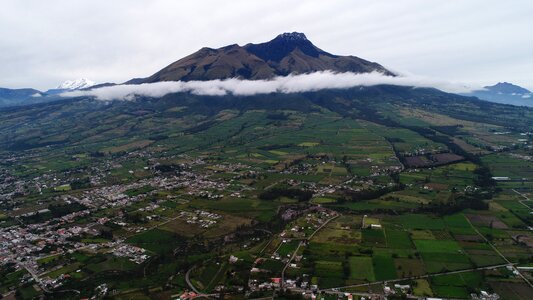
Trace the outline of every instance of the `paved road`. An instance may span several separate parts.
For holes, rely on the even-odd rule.
[[[200,298],[211,298],[217,296],[217,294],[207,294],[203,293],[196,289],[196,288],[192,283],[190,280],[190,273],[194,268],[194,266],[193,266],[186,272],[185,279],[187,284],[192,291],[198,295],[189,299]]]
[[[480,270],[487,270],[499,268],[509,266],[515,266],[511,263],[512,264],[502,264],[483,267],[474,268],[461,270],[444,272],[431,274],[428,274],[397,279],[380,281],[371,282],[362,284],[351,285],[338,287],[336,288],[326,289],[323,291],[331,291],[337,289],[344,289],[351,288],[360,287],[378,284],[392,283],[396,282],[400,282],[408,280],[422,279],[437,276],[456,274],[475,271]]]
[[[32,268],[20,262],[19,261],[19,266],[27,270],[34,279],[41,289],[47,293],[51,292],[49,291],[43,283],[42,281],[36,273]]]
[[[191,290],[198,294],[201,294],[201,292],[197,290],[195,286],[194,286],[190,280],[190,273],[194,268],[194,266],[193,266],[186,272],[185,279],[187,284]]]

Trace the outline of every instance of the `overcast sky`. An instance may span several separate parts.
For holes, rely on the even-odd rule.
[[[316,46],[334,54],[353,55],[378,62],[392,70],[440,79],[483,85],[507,80],[533,90],[533,0],[494,1],[490,0],[430,0],[306,1],[274,0],[264,1],[242,0],[223,1],[95,0],[0,0],[0,86],[9,88],[32,87],[44,90],[56,86],[64,80],[84,77],[99,82],[123,82],[134,77],[146,77],[178,59],[206,46],[215,48],[235,43],[242,45],[270,40],[281,32],[302,31]]]

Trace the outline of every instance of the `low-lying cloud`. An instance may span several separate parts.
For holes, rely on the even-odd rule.
[[[360,86],[391,85],[415,87],[430,87],[453,93],[467,93],[480,88],[469,87],[463,84],[427,78],[413,75],[387,76],[377,72],[369,73],[336,73],[327,71],[306,74],[277,77],[270,80],[243,80],[234,78],[222,80],[200,81],[175,81],[151,83],[135,85],[120,85],[104,87],[88,90],[67,92],[60,95],[64,97],[92,96],[99,100],[133,100],[138,96],[158,98],[172,93],[187,92],[198,95],[222,96],[230,94],[238,96],[247,96],[259,94],[280,93],[294,93],[315,91],[325,89],[342,89]]]

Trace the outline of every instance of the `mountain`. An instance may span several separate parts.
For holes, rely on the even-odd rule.
[[[283,285],[270,292],[300,293],[311,282],[327,294],[361,282],[381,288],[383,278],[352,277],[353,271],[371,267],[377,259],[387,278],[410,281],[413,275],[405,266],[415,265],[419,275],[440,271],[443,266],[479,272],[480,279],[486,274],[477,268],[478,262],[500,269],[499,253],[472,249],[493,249],[483,236],[493,232],[489,227],[493,219],[504,242],[523,258],[531,253],[531,246],[510,237],[530,235],[533,218],[516,194],[531,192],[533,177],[532,147],[533,108],[500,104],[426,88],[385,85],[374,85],[289,93],[276,92],[243,96],[228,94],[208,96],[192,92],[154,93],[121,101],[101,101],[89,95],[45,103],[0,109],[0,235],[2,239],[0,284],[15,293],[55,299],[105,297],[108,289],[114,298],[144,296],[154,299],[167,299],[183,290],[201,288],[203,296],[221,293],[236,298],[255,298],[266,295],[258,285],[271,286],[272,278],[282,278]],[[335,60],[297,35],[292,34],[266,45],[234,47],[243,58],[232,61],[236,66],[249,59],[263,64],[266,76],[273,65],[293,56],[305,57],[308,62]],[[417,240],[412,233],[424,228],[424,236],[437,234],[447,240]],[[529,300],[532,292],[516,280],[511,283]],[[508,276],[492,276],[490,284],[509,285]],[[477,280],[473,287],[461,286],[465,298],[480,287]],[[28,286],[26,271],[18,267],[27,267],[37,279]],[[181,84],[148,84],[153,90]],[[140,89],[144,86],[122,86],[117,89]],[[514,209],[491,209],[496,204]],[[213,86],[211,81],[196,85]],[[301,253],[304,259],[291,260]],[[402,258],[395,258],[399,247]],[[356,269],[351,268],[356,257]]]
[[[516,105],[521,106],[528,106],[533,107],[533,98],[532,100],[533,93],[530,91],[522,87],[506,82],[500,82],[496,84],[491,86],[485,86],[483,90],[474,91],[470,93],[464,95],[477,97],[480,99],[493,102],[499,103]]]
[[[506,82],[501,82],[491,86],[485,86],[484,88],[490,91],[491,92],[501,94],[522,95],[526,94],[530,94],[532,93],[528,90],[519,86]]]
[[[84,89],[90,88],[94,86],[101,87],[109,84],[96,85],[93,81],[83,78],[79,79],[73,80],[68,80],[60,84],[57,88],[48,90],[45,92],[30,88],[18,89],[14,89],[0,88],[0,107],[21,106],[54,101],[64,99],[58,94],[68,91]]]
[[[97,84],[93,81],[89,80],[85,78],[80,78],[82,79],[70,80],[64,81],[63,83],[59,85],[56,89],[65,89],[72,90],[88,88]]]
[[[89,80],[85,78],[79,78],[81,79],[69,80],[65,81],[59,85],[59,86],[54,89],[51,89],[45,92],[49,95],[55,95],[68,91],[85,89],[90,88],[96,85],[97,84],[93,81]]]
[[[340,56],[331,54],[318,48],[301,33],[294,32],[281,34],[269,42],[257,44],[249,44],[242,46],[235,44],[216,49],[204,48],[171,64],[149,77],[132,79],[126,83],[132,84],[149,83],[163,81],[179,81],[223,79],[237,77],[244,79],[269,79],[276,76],[285,76],[291,74],[298,74],[329,70],[337,72],[348,72],[363,73],[377,71],[394,77],[394,74],[378,64],[353,56]]]
[[[37,102],[38,98],[42,97],[43,93],[35,89],[28,88],[20,89],[14,89],[0,88],[0,106],[8,106],[24,104],[25,102],[29,102],[33,103]]]

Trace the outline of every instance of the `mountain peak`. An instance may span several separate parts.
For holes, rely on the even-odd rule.
[[[256,44],[249,44],[243,47],[258,57],[266,61],[280,62],[284,58],[297,49],[307,56],[317,58],[321,55],[334,56],[316,47],[312,42],[308,40],[304,33],[293,32],[291,33],[282,33],[272,40],[264,43]]]
[[[64,89],[73,90],[87,88],[95,85],[95,82],[87,79],[85,78],[79,78],[81,79],[69,80],[65,81],[59,85],[56,89]]]
[[[506,82],[498,82],[498,83],[492,86],[487,86],[484,88],[490,91],[506,94],[516,94],[520,95],[524,94],[528,94],[532,93],[528,90],[519,86]]]
[[[304,33],[296,32],[287,32],[285,33],[280,34],[275,38],[277,39],[281,39],[291,41],[307,41],[307,38],[305,34]]]
[[[262,79],[269,79],[279,76],[285,76],[291,74],[302,74],[320,71],[363,73],[378,72],[394,77],[394,74],[378,64],[353,56],[340,56],[329,53],[317,47],[308,39],[304,33],[296,32],[287,32],[278,35],[272,40],[257,44],[248,44],[241,46],[234,44],[216,49],[204,48],[171,64],[147,78],[139,78],[128,81],[127,83],[134,84],[164,81],[175,81],[208,80],[234,78],[257,80]]]

